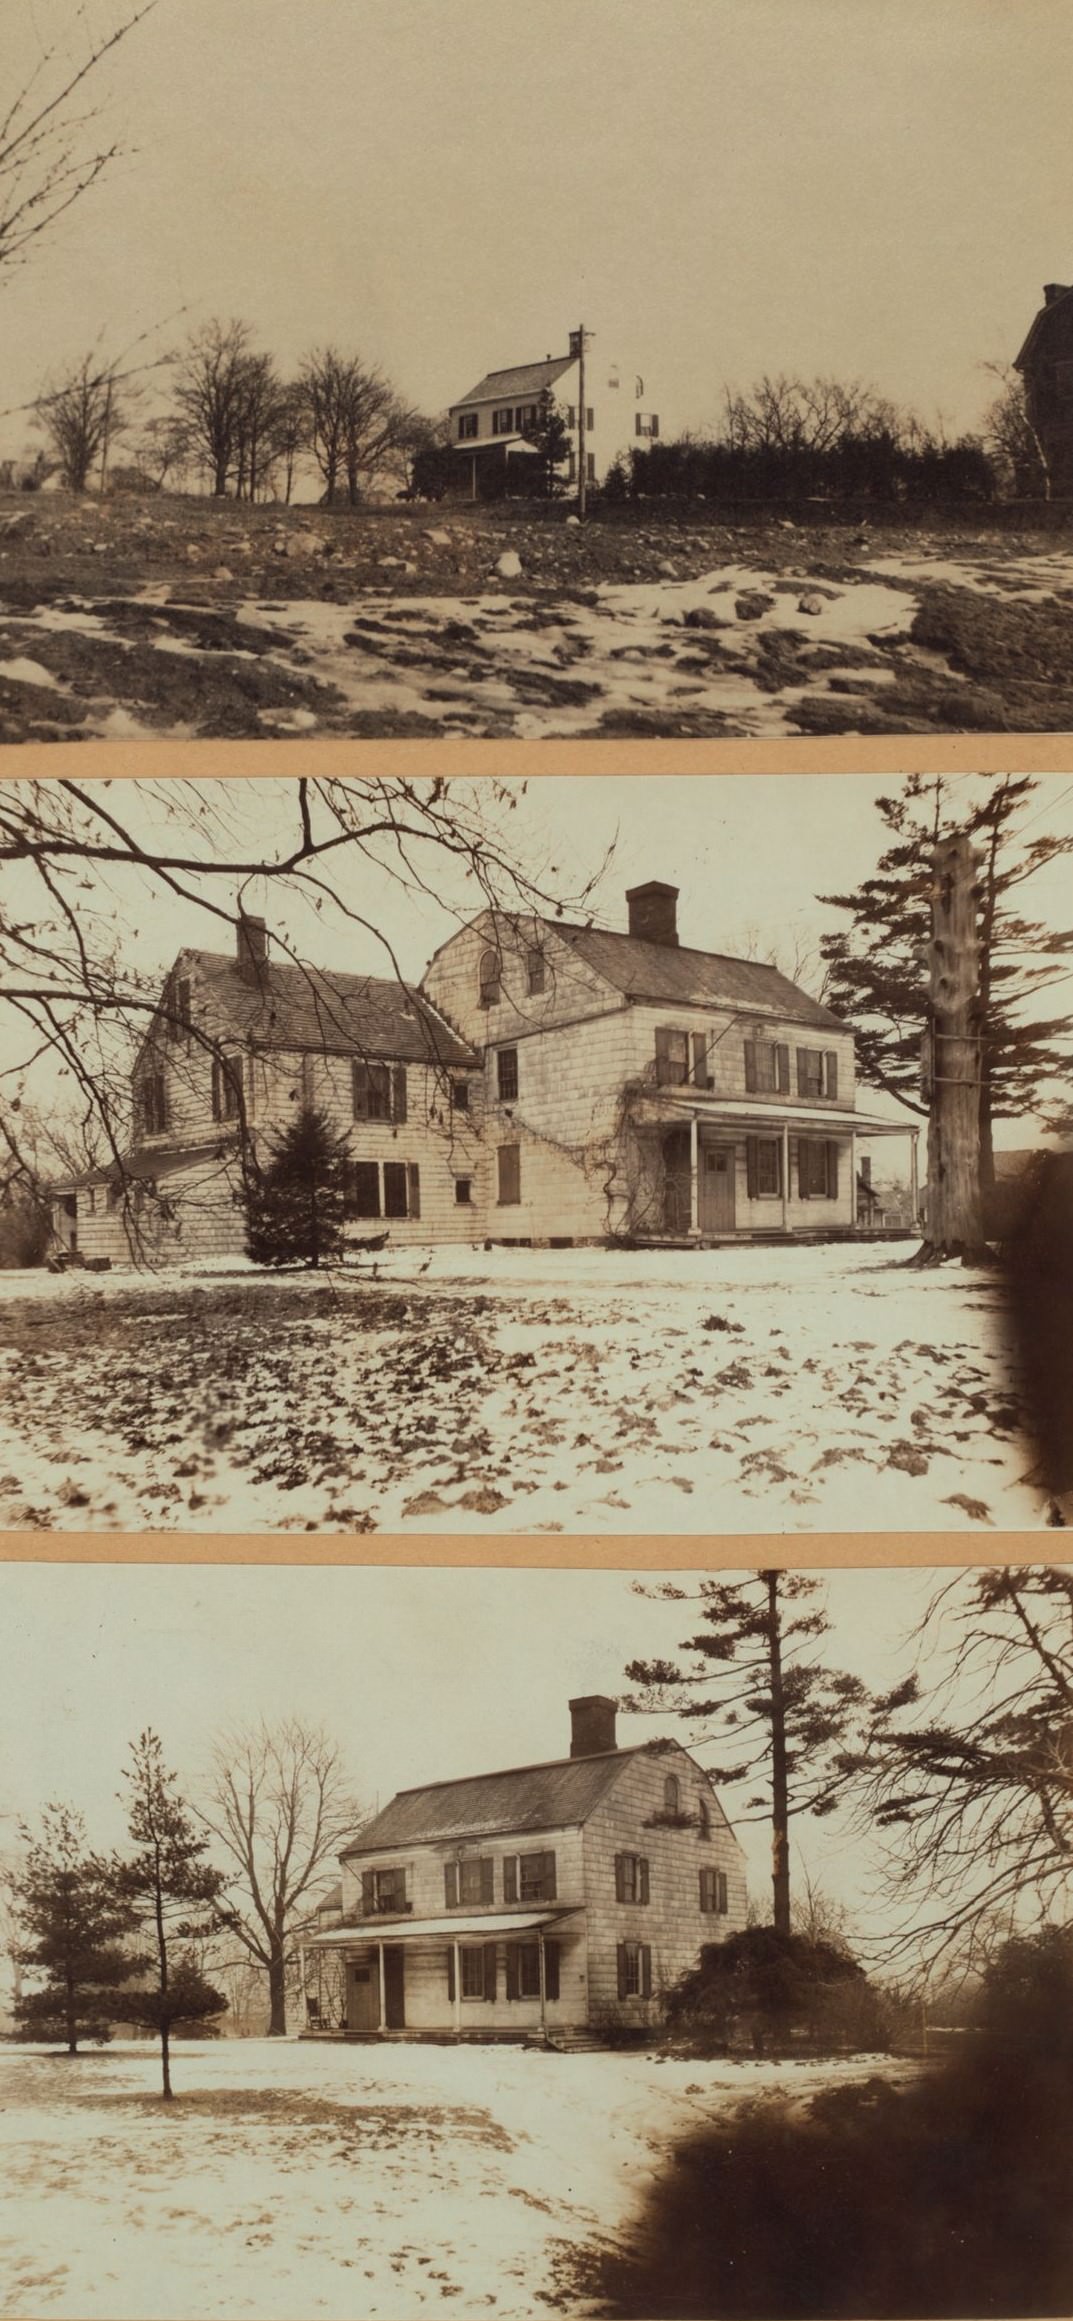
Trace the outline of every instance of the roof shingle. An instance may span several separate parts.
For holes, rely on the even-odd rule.
[[[398,1793],[343,1852],[343,1857],[434,1840],[577,1825],[587,1818],[624,1763],[640,1751],[633,1749],[562,1760],[423,1786]]]
[[[458,399],[450,408],[455,409],[461,405],[517,397],[539,397],[545,388],[553,386],[575,362],[575,357],[567,355],[487,373],[468,394]]]
[[[292,1049],[473,1067],[478,1058],[422,994],[396,981],[270,961],[254,975],[241,972],[233,956],[199,951],[188,955],[196,960],[214,1004],[238,1037],[271,1049]]]
[[[773,967],[762,963],[641,939],[625,933],[548,921],[546,925],[610,984],[632,999],[703,1005],[728,1004],[738,1008],[755,1009],[821,1027],[840,1029],[842,1020]]]

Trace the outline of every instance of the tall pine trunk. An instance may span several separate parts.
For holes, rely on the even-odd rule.
[[[765,1574],[768,1597],[768,1642],[771,1694],[772,1776],[772,1853],[773,1923],[777,1932],[788,1935],[790,1930],[789,1814],[785,1703],[781,1658],[781,1618],[778,1594],[779,1576],[777,1570]]]
[[[170,2074],[170,2028],[165,2022],[161,2029],[162,2091],[164,2100],[174,2100]]]

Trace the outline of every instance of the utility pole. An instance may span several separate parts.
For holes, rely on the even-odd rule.
[[[583,520],[587,510],[587,435],[585,361],[586,331],[583,323],[570,337],[571,352],[577,352],[579,367],[578,392],[579,396],[578,419],[578,514]]]
[[[924,1093],[929,1103],[927,1239],[914,1264],[937,1264],[947,1257],[960,1256],[963,1263],[985,1260],[980,1178],[980,1082],[979,953],[976,916],[976,865],[970,838],[964,832],[940,841],[934,849],[929,956],[929,1025],[924,1044]]]

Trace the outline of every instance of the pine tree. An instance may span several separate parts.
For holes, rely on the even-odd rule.
[[[13,2005],[20,2038],[64,2042],[68,2055],[76,2056],[80,2039],[106,2040],[116,2017],[127,2018],[128,2006],[122,1988],[147,1962],[123,1943],[138,1927],[138,1913],[117,1888],[116,1864],[88,1851],[82,1817],[64,1806],[47,1807],[38,1837],[23,1831],[28,1848],[24,1865],[12,1881],[19,1934],[18,1964],[43,1978],[35,1989],[21,1988]]]
[[[160,2038],[163,2096],[171,2101],[170,2046],[173,2030],[207,2025],[227,2008],[227,1998],[204,1978],[199,1963],[199,1947],[225,1927],[226,1915],[216,1906],[225,1880],[206,1860],[208,1841],[197,1834],[191,1811],[178,1794],[177,1777],[165,1770],[159,1737],[148,1729],[131,1748],[131,1764],[124,1777],[129,1784],[130,1832],[136,1854],[122,1866],[121,1890],[153,1929],[152,1980],[125,2002],[125,2014]]]
[[[245,1198],[247,1220],[246,1249],[254,1263],[275,1266],[304,1263],[313,1269],[338,1258],[342,1251],[346,1185],[347,1139],[335,1136],[325,1113],[306,1105],[278,1140],[265,1172],[249,1174]]]
[[[541,394],[535,423],[526,431],[525,440],[535,446],[541,457],[545,495],[550,498],[555,492],[558,470],[566,463],[571,447],[570,433],[551,389],[545,388]]]
[[[955,785],[912,775],[897,796],[879,799],[877,808],[891,838],[874,871],[854,893],[820,897],[825,904],[850,914],[850,928],[820,940],[827,971],[825,998],[854,1028],[860,1074],[866,1083],[885,1089],[922,1116],[929,1109],[921,1091],[921,1052],[928,1016],[928,953],[933,848],[939,838],[963,829],[977,850],[981,1029],[980,1134],[982,1190],[986,1198],[994,1186],[993,1121],[1036,1109],[1042,1081],[1069,1076],[1069,1051],[1057,1043],[1067,1025],[1064,1017],[1037,1017],[1029,1011],[1036,994],[1061,977],[1073,938],[1026,919],[1017,908],[1015,892],[1051,861],[1073,850],[1073,839],[1033,835],[1040,809],[1028,811],[1040,785],[1029,777],[997,777],[982,800],[966,808]]]
[[[628,1709],[665,1716],[669,1712],[713,1725],[694,1746],[730,1739],[733,1747],[727,1763],[707,1768],[717,1786],[724,1788],[762,1773],[765,1787],[747,1799],[747,1813],[771,1815],[773,1854],[773,1925],[783,1935],[791,1932],[789,1846],[790,1819],[796,1814],[825,1815],[836,1809],[844,1782],[841,1760],[869,1697],[859,1679],[827,1668],[811,1657],[810,1649],[830,1630],[826,1611],[792,1609],[820,1593],[820,1583],[801,1573],[765,1569],[738,1581],[703,1579],[696,1597],[671,1582],[636,1592],[655,1598],[701,1603],[704,1630],[684,1640],[681,1649],[692,1657],[687,1665],[661,1660],[630,1662],[625,1675],[641,1691],[624,1701]]]

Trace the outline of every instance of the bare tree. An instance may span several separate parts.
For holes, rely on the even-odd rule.
[[[208,1799],[199,1816],[227,1857],[227,1924],[249,1957],[267,1973],[270,2005],[269,2036],[286,2034],[287,1967],[296,1929],[333,1873],[342,1841],[354,1833],[362,1818],[337,1748],[324,1731],[292,1718],[221,1736],[214,1749]]]
[[[176,378],[176,403],[187,430],[192,455],[208,470],[214,497],[224,497],[237,464],[248,413],[251,366],[260,359],[255,356],[248,326],[239,320],[212,320],[193,333],[178,360]]]
[[[810,381],[781,374],[775,377],[765,374],[747,393],[725,389],[725,441],[733,450],[830,451],[850,436],[881,432],[897,433],[900,422],[893,406],[860,380],[845,382],[819,376]]]
[[[344,479],[350,506],[360,504],[363,485],[395,452],[405,448],[415,417],[380,371],[331,347],[309,355],[300,374],[309,417],[310,445],[324,481],[326,505],[333,505]]]
[[[140,4],[124,6],[108,31],[93,33],[86,8],[74,12],[84,48],[80,58],[58,43],[42,48],[36,64],[17,86],[0,93],[0,272],[26,258],[33,243],[88,191],[122,150],[119,142],[101,140],[99,107],[92,103],[106,60],[157,5],[157,0],[140,0]]]
[[[278,448],[278,432],[285,418],[287,391],[269,355],[250,353],[239,367],[235,448],[235,496],[254,502],[267,483]]]
[[[99,461],[102,481],[110,444],[121,432],[126,421],[117,390],[115,366],[102,366],[93,356],[87,356],[40,396],[34,408],[55,452],[63,484],[73,493],[84,494]]]
[[[1053,494],[1049,461],[1042,441],[1031,419],[1023,378],[1009,365],[988,362],[983,368],[999,382],[999,391],[983,416],[983,441],[1007,493],[1016,496],[1034,496],[1049,500]]]

